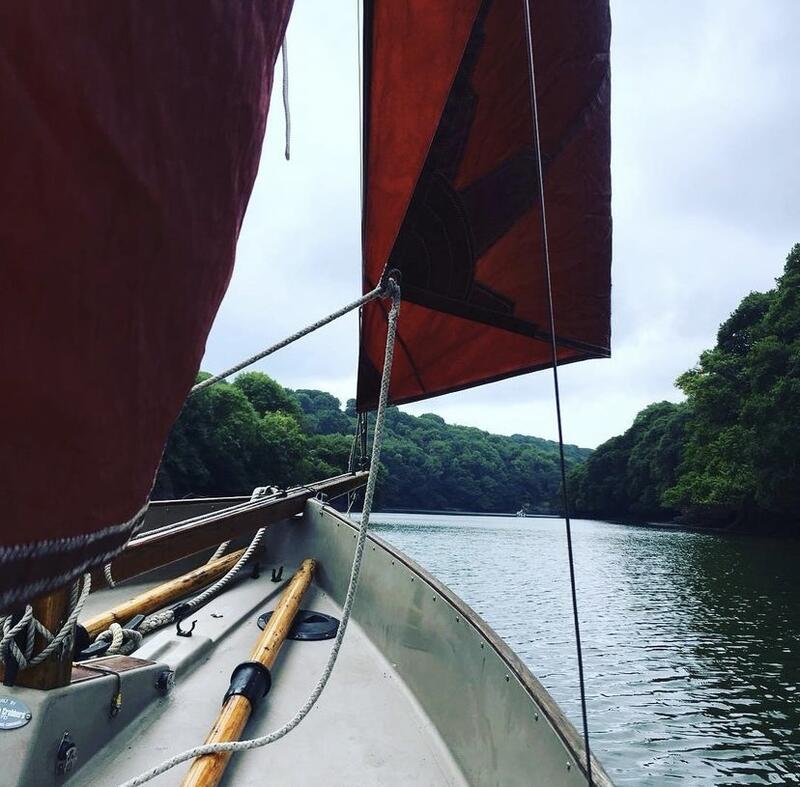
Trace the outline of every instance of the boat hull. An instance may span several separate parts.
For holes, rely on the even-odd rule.
[[[268,780],[285,784],[446,785],[587,785],[580,737],[530,671],[475,612],[417,564],[381,539],[369,536],[351,624],[329,684],[309,716],[286,737],[264,749],[235,755],[224,783],[256,787]],[[101,787],[120,783],[180,751],[202,743],[215,718],[234,666],[245,659],[258,636],[257,617],[274,606],[284,584],[271,582],[271,569],[284,566],[284,581],[307,556],[318,561],[314,582],[302,606],[339,617],[351,568],[358,524],[316,501],[309,501],[302,516],[280,522],[267,529],[259,578],[246,577],[191,618],[197,621],[192,637],[178,637],[173,627],[149,636],[134,656],[143,662],[138,683],[132,680],[118,716],[111,718],[108,711],[116,679],[108,674],[85,682],[78,698],[78,684],[59,691],[59,703],[46,700],[52,693],[4,688],[4,693],[24,692],[34,718],[29,730],[0,731],[0,755],[6,763],[20,747],[47,755],[29,759],[8,785],[61,784]],[[244,732],[248,738],[269,732],[289,720],[311,692],[321,674],[332,644],[328,642],[287,641],[274,668],[272,689]],[[157,574],[91,596],[89,615],[157,583]],[[55,775],[54,760],[66,723],[77,750],[76,767],[66,779]],[[176,671],[176,687],[164,698],[154,691],[153,677],[167,669]],[[156,785],[177,784],[188,766],[183,765],[151,782]],[[172,504],[168,518],[182,516],[194,503]],[[594,784],[610,784],[598,763],[594,765]],[[59,706],[70,711],[59,717]]]

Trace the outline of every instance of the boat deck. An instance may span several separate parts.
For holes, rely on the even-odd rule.
[[[305,720],[284,738],[262,749],[234,754],[221,784],[253,787],[267,783],[294,785],[395,785],[517,787],[587,787],[580,738],[549,695],[520,660],[465,603],[406,556],[377,537],[369,536],[350,625],[329,684]],[[22,687],[7,688],[8,697],[30,709],[28,723],[0,734],[0,758],[4,762],[0,783],[22,787],[113,787],[203,742],[215,722],[234,667],[247,660],[260,634],[257,617],[274,608],[287,582],[303,560],[314,557],[317,569],[301,607],[340,617],[358,533],[354,522],[316,501],[309,501],[302,516],[277,522],[266,529],[259,577],[249,572],[183,623],[184,629],[196,621],[191,637],[178,636],[174,625],[149,635],[132,657],[111,657],[76,665],[70,685],[44,692]],[[271,732],[289,721],[306,700],[322,674],[333,641],[286,641],[272,670],[273,685],[244,730],[248,738]],[[86,620],[200,564],[205,558],[201,554],[136,580],[91,594],[81,617]],[[149,783],[156,785],[178,785],[190,766],[186,762]],[[192,505],[172,504],[155,509],[165,516],[193,515]],[[596,760],[593,769],[595,787],[610,787],[610,782]],[[163,677],[175,673],[175,687],[164,696],[161,692]],[[272,582],[272,569],[284,565],[283,582]],[[73,767],[66,777],[57,773],[67,758]],[[116,715],[111,712],[119,689],[123,705]]]
[[[303,723],[281,740],[262,749],[234,755],[223,783],[246,786],[270,783],[289,785],[319,784],[334,785],[463,785],[467,783],[432,725],[403,682],[355,622],[351,621],[333,674],[319,701]],[[257,580],[247,579],[193,617],[198,623],[192,638],[177,638],[172,628],[154,635],[136,657],[179,663],[176,687],[169,698],[148,712],[68,781],[69,785],[104,787],[124,781],[185,749],[201,744],[215,719],[233,667],[246,659],[260,632],[255,621],[261,613],[275,606],[278,588],[266,572]],[[323,670],[332,640],[312,642],[286,641],[273,671],[273,687],[245,729],[248,738],[272,731],[290,719],[311,692]],[[340,617],[340,607],[324,592],[314,585],[305,596],[303,607]],[[99,610],[116,596],[120,601],[148,586],[131,584],[93,596],[91,604]],[[152,785],[175,785],[189,768],[187,763],[151,781]],[[285,577],[296,567],[286,566]]]

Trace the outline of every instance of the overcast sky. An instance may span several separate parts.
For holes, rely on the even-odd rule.
[[[612,171],[614,234],[612,325],[612,359],[573,364],[561,370],[566,441],[592,447],[627,428],[638,410],[656,400],[681,398],[672,381],[714,342],[716,328],[748,291],[771,288],[792,243],[800,241],[800,50],[797,43],[800,15],[799,0],[686,0],[679,2],[612,0]],[[208,342],[203,369],[217,372],[358,296],[360,283],[359,234],[358,72],[355,3],[343,0],[297,0],[288,31],[292,159],[285,162],[279,63],[260,171],[239,242],[236,271]],[[452,421],[510,435],[516,432],[554,438],[555,424],[551,375],[545,371],[404,407],[411,413],[435,412]],[[351,316],[256,366],[291,388],[321,388],[344,400],[355,396],[357,321]]]

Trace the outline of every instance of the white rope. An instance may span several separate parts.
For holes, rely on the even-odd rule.
[[[232,541],[228,540],[220,544],[210,558],[208,559],[207,564],[211,563],[222,557]],[[275,489],[275,487],[256,487],[251,495],[249,502],[252,502],[265,496]]]
[[[351,311],[360,307],[369,302],[385,295],[384,286],[381,284],[373,290],[360,298],[350,303],[333,313],[304,328],[272,346],[223,372],[197,383],[190,391],[191,395],[212,385],[224,379],[246,367],[291,344],[299,339],[328,324]]]
[[[110,562],[103,567],[104,577],[109,588],[116,588],[116,583],[113,578],[112,571],[112,567]]]
[[[282,88],[285,123],[285,159],[290,161],[291,116],[290,118],[289,95],[288,60],[287,43],[286,32],[282,44],[282,73],[283,83]]]
[[[74,583],[71,592],[70,605],[71,611],[67,619],[55,635],[34,617],[32,606],[27,605],[20,619],[15,624],[11,615],[0,618],[0,627],[2,634],[0,641],[0,657],[3,661],[10,656],[16,661],[20,670],[36,666],[44,661],[60,647],[68,647],[72,639],[75,624],[91,589],[91,577],[88,573],[83,576],[83,581]],[[48,643],[37,655],[32,655],[37,632]],[[25,633],[26,640],[23,651],[16,642],[17,636]]]
[[[243,567],[256,551],[267,529],[261,527],[256,533],[245,551],[233,567],[221,578],[198,595],[186,602],[187,607],[192,611],[202,606],[215,596],[223,591],[236,577]],[[267,493],[267,487],[257,487],[251,495],[251,501],[261,498]],[[226,542],[220,545],[215,553],[221,553],[220,549],[231,542]]]
[[[110,641],[110,645],[103,655],[127,655],[135,651],[141,644],[145,633],[139,630],[124,628],[117,622],[111,624],[109,628],[98,635],[95,642]]]
[[[171,607],[148,615],[136,630],[124,628],[117,623],[113,623],[96,637],[95,641],[107,641],[111,643],[104,655],[130,654],[140,647],[144,636],[175,622],[175,613]],[[267,529],[262,528],[257,531],[246,550],[229,571],[215,583],[210,586],[197,596],[185,602],[186,615],[201,607],[231,584],[258,547]],[[231,542],[227,541],[220,544],[206,565],[221,557]],[[250,499],[251,502],[265,496],[269,492],[270,487],[257,487],[253,492]]]
[[[230,541],[225,541],[220,544],[212,555],[208,560],[206,564],[209,564],[213,562],[222,557],[230,544]]]
[[[400,305],[399,287],[391,280],[387,280],[387,289],[392,299],[392,306],[389,314],[385,354],[372,450],[370,470],[366,486],[362,516],[354,553],[352,568],[338,631],[322,675],[306,701],[290,721],[271,733],[254,739],[202,745],[178,754],[150,770],[125,782],[119,787],[137,787],[182,763],[203,755],[251,750],[273,743],[286,735],[301,723],[321,695],[334,668],[351,613],[359,578],[378,472],[383,435],[384,419],[387,404],[397,323]]]

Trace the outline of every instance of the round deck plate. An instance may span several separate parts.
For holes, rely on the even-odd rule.
[[[30,709],[25,703],[18,699],[7,696],[0,696],[0,730],[11,730],[23,727],[28,724],[32,717]]]
[[[316,641],[334,638],[338,630],[339,620],[327,614],[310,610],[298,610],[287,638],[295,640]],[[272,613],[271,611],[260,616],[257,621],[259,628],[264,629]]]

